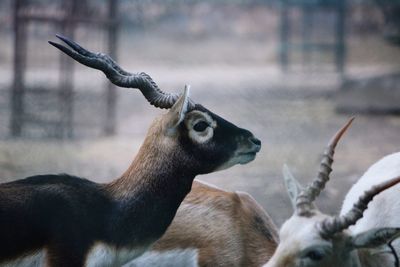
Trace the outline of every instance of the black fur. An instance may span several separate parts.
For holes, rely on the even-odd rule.
[[[0,263],[43,248],[47,248],[51,266],[82,266],[87,252],[96,240],[117,247],[133,247],[138,246],[145,242],[153,242],[163,234],[172,220],[180,203],[185,195],[190,191],[190,183],[186,184],[184,192],[178,193],[176,188],[171,188],[164,184],[162,193],[144,189],[130,198],[117,200],[112,197],[102,184],[98,184],[82,178],[61,174],[63,175],[48,175],[34,176],[13,182],[4,184],[0,186],[0,248]],[[177,186],[172,180],[168,183],[173,185]]]
[[[0,247],[0,257],[2,261],[14,258],[22,254],[26,254],[47,246],[51,250],[64,251],[74,255],[70,262],[65,262],[61,265],[61,262],[57,262],[57,266],[66,266],[66,264],[82,265],[82,248],[90,246],[89,239],[102,233],[104,218],[108,217],[112,204],[100,185],[87,180],[71,176],[65,175],[45,175],[29,177],[25,179],[0,185],[0,237],[2,241]],[[64,261],[71,257],[63,257]],[[98,211],[101,206],[101,212]]]

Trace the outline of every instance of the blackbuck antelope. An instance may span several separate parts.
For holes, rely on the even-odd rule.
[[[289,195],[293,197],[295,212],[282,226],[279,233],[280,243],[272,258],[263,266],[268,267],[384,267],[399,266],[397,253],[400,251],[399,242],[394,247],[392,243],[400,234],[400,222],[399,218],[400,208],[399,195],[400,185],[396,185],[400,182],[400,153],[391,155],[381,160],[370,168],[353,187],[347,195],[340,215],[332,217],[322,213],[317,209],[313,202],[324,188],[329,179],[335,148],[340,138],[352,122],[351,119],[334,137],[329,144],[323,156],[319,172],[316,179],[304,189],[298,190],[296,180],[288,181],[287,184],[292,184]]]
[[[166,232],[149,250],[139,257],[124,265],[124,267],[210,267],[218,266],[223,267],[258,267],[270,259],[278,244],[277,229],[270,217],[263,209],[249,194],[242,192],[233,192],[225,191],[200,181],[194,180],[191,191],[184,199]],[[17,265],[21,266],[39,267],[44,265],[45,256],[43,252],[28,258],[21,259]]]
[[[231,267],[239,266],[248,267],[259,267],[271,257],[278,243],[277,229],[270,217],[263,209],[249,194],[242,192],[228,192],[195,180],[191,191],[182,203],[172,223],[163,237],[154,244],[151,250],[133,261],[130,266],[140,267],[172,266]]]
[[[46,251],[46,266],[119,266],[140,255],[162,236],[171,222],[179,206],[190,190],[195,176],[230,167],[236,164],[244,164],[253,160],[260,149],[262,143],[249,131],[239,128],[189,99],[187,86],[182,96],[166,93],[160,90],[152,79],[146,73],[132,74],[124,71],[109,57],[103,54],[90,52],[64,37],[57,36],[73,49],[68,48],[58,43],[50,43],[84,65],[101,70],[115,84],[123,87],[138,88],[153,106],[171,109],[153,122],[139,151],[129,168],[118,178],[109,183],[100,184],[81,178],[64,175],[40,175],[0,185],[0,235],[1,239],[0,262],[12,264],[13,260],[42,251]]]

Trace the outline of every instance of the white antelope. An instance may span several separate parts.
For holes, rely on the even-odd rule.
[[[237,127],[189,99],[187,87],[181,96],[162,92],[150,77],[145,73],[132,74],[123,70],[110,58],[103,54],[96,54],[86,50],[67,38],[59,36],[73,50],[56,43],[50,43],[84,65],[101,70],[114,84],[124,87],[138,88],[152,105],[162,108],[170,108],[169,112],[155,120],[149,129],[144,142],[129,168],[117,179],[105,184],[100,184],[81,178],[64,175],[40,175],[0,185],[0,264],[16,265],[29,262],[29,256],[44,252],[46,256],[46,265],[51,267],[108,266],[119,266],[140,255],[162,236],[174,217],[179,206],[191,188],[193,180],[197,175],[211,172],[238,164],[244,164],[253,161],[262,144],[251,132]],[[28,256],[28,261],[21,259]]]
[[[154,266],[183,266],[190,267],[194,266],[209,267],[219,266],[224,267],[234,267],[238,266],[249,267],[259,267],[271,257],[276,248],[278,242],[277,229],[270,217],[258,203],[249,194],[242,192],[228,192],[195,180],[193,184],[192,189],[180,206],[174,219],[164,236],[154,244],[151,250],[132,262],[130,266],[147,267]]]
[[[294,196],[295,211],[291,218],[284,223],[279,231],[280,243],[272,258],[263,266],[268,267],[385,267],[399,266],[397,254],[400,250],[399,242],[391,243],[400,235],[400,185],[396,185],[400,180],[400,153],[388,156],[372,166],[351,189],[346,198],[340,215],[332,217],[322,213],[317,209],[313,202],[323,189],[329,179],[335,146],[342,135],[352,122],[351,119],[334,137],[325,151],[317,178],[297,195],[296,190],[296,182],[292,181],[291,191],[289,195]],[[376,199],[372,200],[376,195]]]

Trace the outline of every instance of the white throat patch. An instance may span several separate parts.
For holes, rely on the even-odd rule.
[[[181,267],[198,267],[198,253],[196,249],[174,249],[176,250],[160,251],[161,252],[155,251],[151,251],[147,252],[141,256],[125,265],[124,267]]]

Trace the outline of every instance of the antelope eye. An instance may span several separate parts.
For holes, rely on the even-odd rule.
[[[320,261],[324,258],[324,254],[320,251],[316,250],[310,250],[305,256],[310,259],[314,261]]]
[[[193,127],[194,130],[198,132],[201,132],[204,131],[208,126],[209,128],[209,124],[208,123],[204,121],[199,121],[201,122],[197,122]]]

